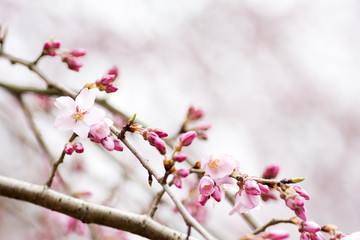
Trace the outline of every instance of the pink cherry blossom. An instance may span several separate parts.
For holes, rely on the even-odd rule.
[[[210,177],[216,181],[217,180],[223,180],[233,173],[232,172],[239,166],[239,165],[236,159],[231,156],[232,155],[222,154],[211,154],[207,156],[201,161],[201,168],[204,169],[206,175],[210,176]]]
[[[61,111],[60,115],[56,117],[55,124],[55,128],[62,130],[73,130],[79,137],[84,139],[88,137],[88,134],[91,126],[100,122],[104,119],[106,113],[102,110],[93,106],[95,99],[95,93],[85,87],[76,98],[75,101],[72,98],[63,96],[56,99],[55,106]]]

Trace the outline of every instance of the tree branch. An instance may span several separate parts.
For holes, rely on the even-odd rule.
[[[146,215],[141,215],[130,213],[116,209],[88,202],[62,194],[46,187],[41,185],[32,184],[22,181],[2,176],[0,176],[0,195],[7,197],[32,203],[67,215],[80,220],[85,223],[91,223],[98,224],[130,232],[150,239],[167,240],[173,240],[186,239],[187,235],[173,230],[153,220]],[[192,236],[190,239],[195,240]]]

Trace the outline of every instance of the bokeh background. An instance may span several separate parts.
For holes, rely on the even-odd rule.
[[[197,161],[209,152],[230,153],[241,161],[244,169],[251,175],[260,175],[267,164],[278,164],[282,167],[279,178],[301,176],[308,178],[301,184],[313,197],[307,203],[308,218],[322,225],[334,223],[344,232],[358,231],[360,224],[358,205],[360,201],[359,181],[360,153],[360,67],[360,3],[354,0],[274,1],[255,0],[251,1],[211,1],[207,0],[161,1],[136,0],[130,1],[50,1],[0,0],[0,22],[9,26],[5,52],[29,60],[35,59],[41,51],[44,42],[51,38],[60,40],[63,48],[83,48],[88,51],[80,72],[69,71],[59,59],[44,58],[39,66],[51,79],[79,90],[85,83],[95,81],[114,65],[120,67],[121,77],[118,81],[119,92],[104,97],[127,114],[137,113],[139,119],[151,126],[159,127],[173,135],[177,132],[189,106],[194,105],[206,111],[205,121],[212,124],[208,142],[197,141],[187,152]],[[5,91],[0,90],[1,174],[38,183],[43,182],[49,169],[39,158],[39,150],[17,101]],[[94,192],[93,201],[106,200],[105,194],[117,185],[124,196],[134,197],[124,209],[144,212],[147,206],[139,207],[152,198],[146,191],[146,172],[135,173],[134,166],[141,167],[125,151],[122,159],[131,159],[115,170],[141,184],[132,184],[130,180],[117,184],[122,178],[115,173],[112,163],[94,149],[93,153],[77,157],[87,165],[87,175],[63,171],[79,190],[89,189]],[[226,216],[231,206],[209,206],[217,218],[209,213],[207,224],[224,239],[235,239],[250,230],[237,216]],[[9,201],[1,200],[2,209],[0,236],[17,239],[20,233],[15,230],[22,224],[32,222],[32,211],[39,208],[15,204],[25,212],[21,220]],[[71,133],[60,133],[52,127],[55,115],[41,112],[30,96],[28,100],[36,120],[55,157],[59,154],[66,138]],[[0,81],[34,87],[44,87],[44,83],[24,67],[10,65],[7,60],[0,58]],[[281,202],[268,204],[254,213],[260,221],[265,223],[272,218],[285,218],[293,215]],[[147,157],[160,159],[157,153],[148,148]],[[174,215],[163,210],[160,215],[165,219]],[[24,232],[34,230],[36,226],[22,227]],[[220,215],[223,223],[217,223]],[[28,148],[25,142],[32,142]],[[94,148],[91,143],[84,144]]]

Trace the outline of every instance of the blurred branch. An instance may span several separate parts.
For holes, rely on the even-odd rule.
[[[2,176],[0,176],[0,195],[7,197],[32,203],[67,215],[77,219],[85,223],[91,223],[98,224],[130,232],[150,239],[167,240],[171,240],[186,239],[187,235],[173,230],[153,220],[146,215],[140,215],[126,212],[116,209],[88,202],[62,194],[44,186],[32,184],[22,181]],[[191,237],[190,239],[195,240],[197,239]]]

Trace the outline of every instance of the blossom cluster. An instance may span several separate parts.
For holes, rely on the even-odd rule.
[[[211,128],[211,124],[207,123],[201,123],[197,125],[193,126],[189,126],[189,124],[192,124],[203,118],[204,114],[204,111],[200,108],[195,108],[194,106],[190,106],[187,112],[186,118],[182,125],[181,132],[194,131],[196,132],[199,139],[206,140],[208,139],[207,133],[205,132]]]
[[[85,139],[89,137],[91,141],[102,144],[104,148],[110,151],[115,150],[122,151],[123,147],[118,139],[111,137],[110,126],[114,123],[109,119],[105,118],[105,112],[102,110],[94,106],[95,97],[95,93],[87,88],[83,88],[74,101],[71,97],[64,96],[57,98],[54,105],[62,112],[58,115],[55,121],[55,127],[60,130],[73,130],[80,138]],[[66,150],[70,153],[72,148],[67,144]]]

